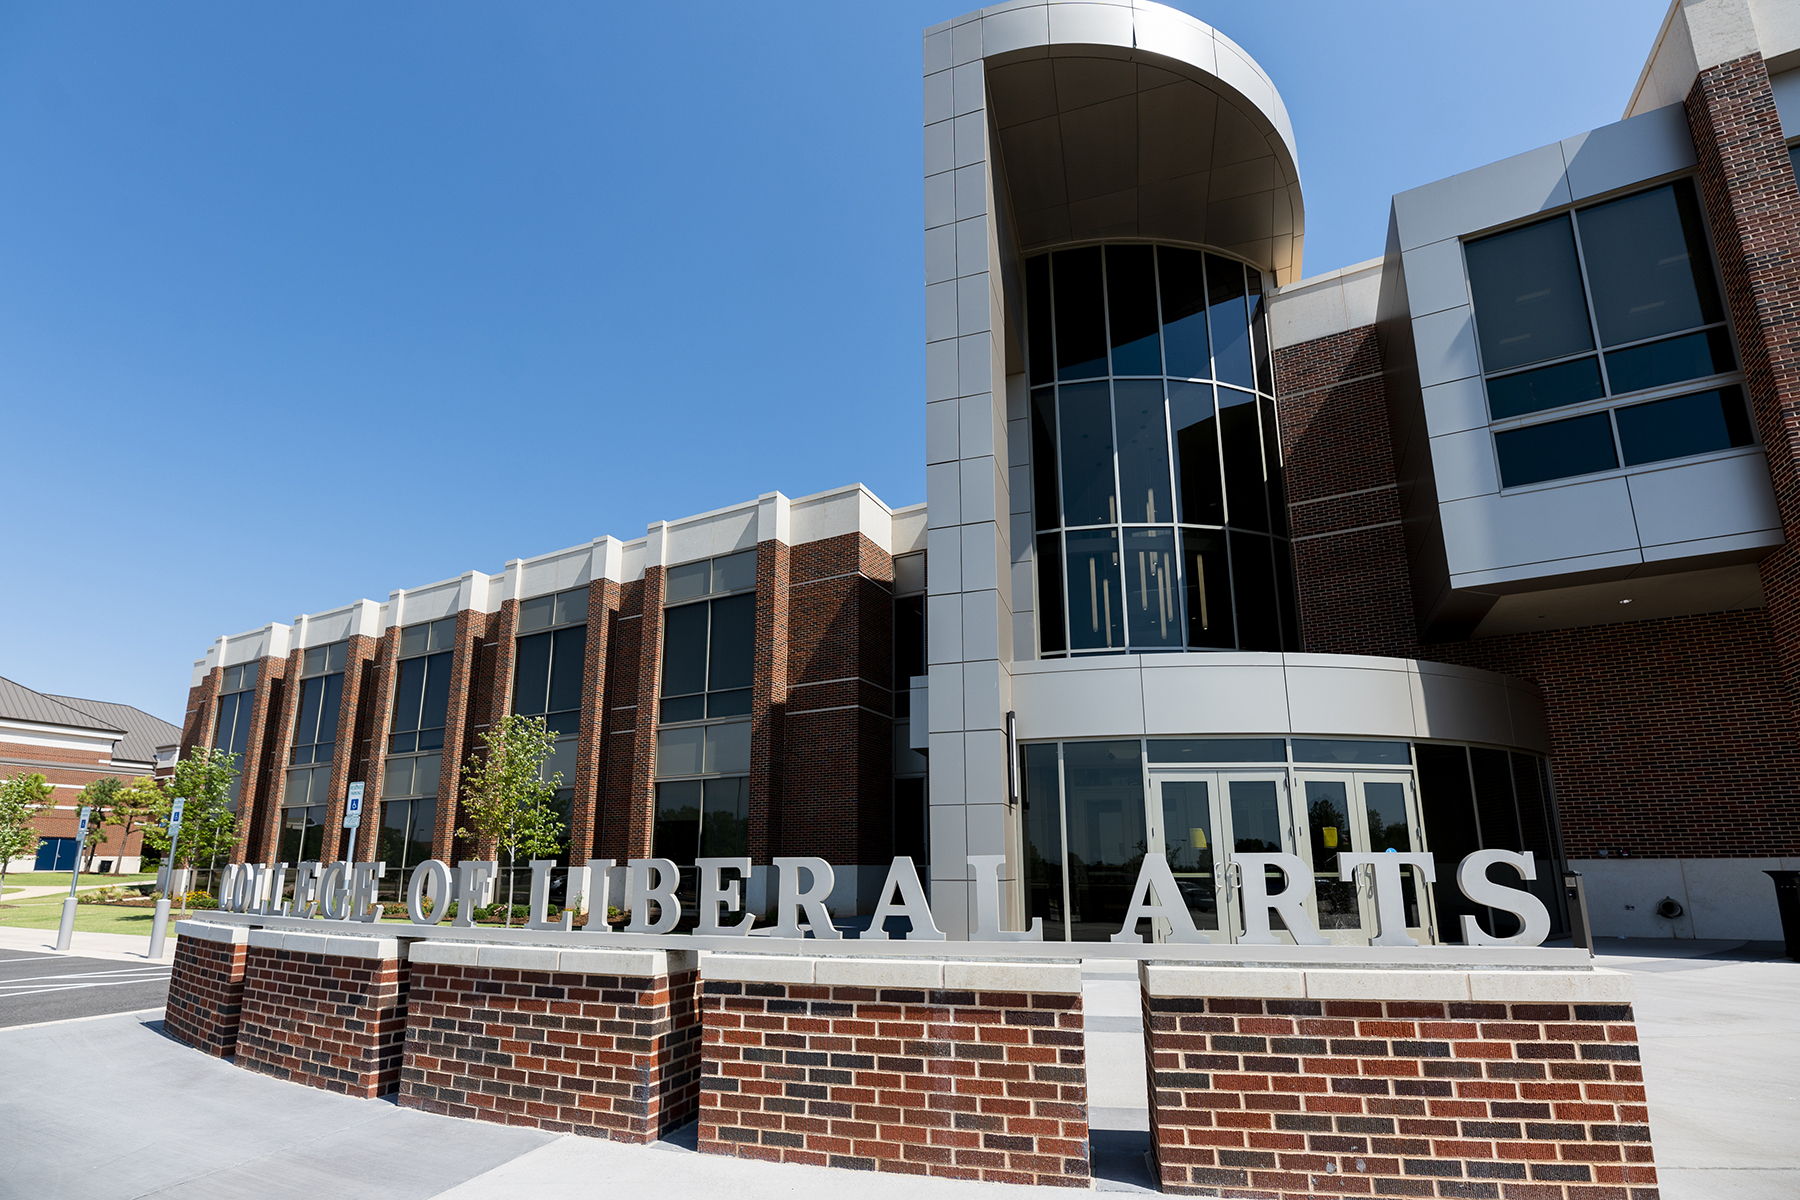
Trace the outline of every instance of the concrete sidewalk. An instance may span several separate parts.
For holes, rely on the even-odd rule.
[[[149,935],[130,935],[75,931],[69,954],[82,957],[115,959],[132,962],[150,962],[148,951]],[[0,925],[0,949],[53,952],[57,930],[25,928]],[[171,913],[168,934],[160,962],[172,963],[176,944],[175,929],[178,915]]]
[[[634,1189],[677,1196],[729,1192],[737,1200],[821,1195],[854,1188],[860,1200],[957,1200],[979,1195],[1030,1200],[1068,1191],[837,1171],[697,1155],[679,1138],[646,1148],[429,1116],[382,1101],[353,1100],[253,1075],[159,1036],[152,1016],[122,1015],[0,1031],[0,1125],[19,1152],[0,1174],[0,1200],[136,1200],[149,1197],[355,1200],[475,1200],[505,1194],[560,1196]],[[1800,964],[1769,958],[1769,948],[1719,943],[1629,943],[1603,949],[1604,964],[1633,973],[1663,1200],[1793,1200],[1800,1185]],[[1091,963],[1086,988],[1097,1191],[1149,1191],[1137,991],[1128,964]],[[96,1113],[109,1113],[107,1139],[87,1137]]]

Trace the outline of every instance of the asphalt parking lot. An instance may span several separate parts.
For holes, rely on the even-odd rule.
[[[166,1002],[170,966],[147,962],[137,964],[111,959],[74,957],[58,953],[0,949],[0,1029],[75,1018],[158,1009]]]

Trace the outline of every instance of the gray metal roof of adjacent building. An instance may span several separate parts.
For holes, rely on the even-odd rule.
[[[107,727],[121,729],[125,736],[114,751],[114,759],[148,763],[153,762],[158,748],[179,742],[180,731],[177,726],[133,706],[121,703],[53,695],[49,699],[66,706],[90,713]]]
[[[42,693],[0,676],[0,718],[114,734],[118,739],[113,756],[114,760],[151,763],[159,747],[172,744],[180,738],[178,727],[128,704]]]

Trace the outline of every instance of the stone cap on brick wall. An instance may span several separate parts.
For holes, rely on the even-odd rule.
[[[1632,997],[1631,978],[1622,972],[1596,968],[1583,971],[1503,969],[1461,971],[1393,968],[1375,970],[1258,968],[1147,962],[1140,964],[1140,983],[1148,996],[1184,998],[1310,999],[1406,1001],[1453,1001],[1577,1003],[1629,1003]]]
[[[1024,960],[989,961],[949,959],[808,957],[799,955],[764,955],[709,952],[702,957],[701,974],[706,981],[781,983],[802,985],[1076,994],[1081,991],[1080,963]]]
[[[412,944],[409,960],[414,963],[467,966],[546,972],[560,972],[640,978],[655,977],[695,969],[697,955],[693,952],[653,950],[571,949],[428,940]]]
[[[403,944],[399,939],[389,937],[347,936],[291,932],[268,929],[258,929],[248,932],[249,947],[318,955],[371,960],[404,959]]]
[[[226,925],[195,920],[181,920],[176,923],[175,930],[177,937],[203,941],[231,944],[245,944],[250,931],[247,927],[238,925]]]

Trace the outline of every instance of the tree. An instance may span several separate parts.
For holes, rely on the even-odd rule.
[[[221,854],[229,855],[236,845],[237,823],[230,795],[231,784],[237,776],[236,755],[215,748],[193,747],[176,765],[173,776],[164,787],[172,805],[173,798],[185,798],[184,812],[171,869],[205,862],[211,872]],[[168,807],[163,808],[161,824],[146,827],[145,841],[169,854]]]
[[[81,849],[85,855],[84,871],[91,873],[93,858],[99,846],[107,842],[106,823],[113,819],[112,806],[123,785],[116,777],[102,777],[87,784],[79,794],[78,804],[91,809],[88,830]]]
[[[120,788],[112,797],[111,818],[122,828],[121,851],[127,846],[134,830],[147,828],[152,822],[165,821],[171,801],[160,782],[151,777],[136,777]]]
[[[5,878],[10,862],[35,851],[41,836],[33,824],[34,818],[49,805],[54,790],[41,773],[19,773],[0,783],[0,893],[3,893]]]
[[[555,804],[555,795],[563,780],[560,771],[545,779],[544,768],[556,740],[542,718],[509,714],[483,735],[480,757],[463,768],[462,808],[468,826],[457,830],[458,836],[475,838],[486,852],[503,852],[507,862],[507,925],[511,922],[517,858],[554,855],[560,850],[564,824]]]

